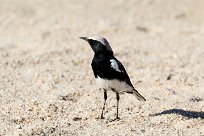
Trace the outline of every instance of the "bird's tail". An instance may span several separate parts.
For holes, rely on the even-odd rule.
[[[146,101],[146,100],[141,94],[140,95],[138,91],[134,89],[133,91],[133,95],[139,100],[142,101]]]

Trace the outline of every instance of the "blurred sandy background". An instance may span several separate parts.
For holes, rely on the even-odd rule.
[[[19,135],[95,135],[120,135],[124,136],[135,135],[153,136],[164,135],[175,136],[204,135],[204,99],[204,7],[204,1],[200,0],[118,0],[114,1],[106,0],[18,0],[0,0],[0,121],[0,135],[14,136]],[[147,102],[140,102],[131,95],[125,94],[121,96],[119,114],[122,120],[110,122],[115,116],[116,106],[115,94],[110,92],[108,95],[107,108],[105,116],[105,120],[98,119],[103,103],[103,92],[96,86],[90,65],[93,54],[88,44],[78,38],[80,36],[91,36],[94,35],[100,35],[106,37],[109,41],[117,57],[124,65],[131,78],[132,82],[137,90],[146,97]]]

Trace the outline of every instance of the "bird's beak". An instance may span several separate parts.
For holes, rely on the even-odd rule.
[[[79,38],[84,40],[88,42],[88,38],[86,37],[79,37]]]

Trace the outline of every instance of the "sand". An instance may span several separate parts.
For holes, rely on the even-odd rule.
[[[25,136],[30,135],[90,135],[94,136],[103,135],[115,135],[126,136],[133,135],[156,136],[161,135],[175,136],[204,135],[204,47],[204,9],[202,0],[172,0],[168,1],[160,0],[119,0],[115,1],[105,0],[28,0],[0,0],[0,104],[0,135],[12,136],[19,135]],[[108,96],[107,107],[104,120],[99,119],[103,103],[103,93],[96,84],[90,64],[94,54],[88,44],[78,38],[80,36],[92,36],[97,35],[106,37],[109,41],[116,56],[124,65],[129,75],[134,86],[147,100],[146,102],[140,102],[133,95],[127,94],[121,95],[119,114],[121,119],[118,121],[111,121],[115,118],[116,108],[116,101],[114,93],[108,91]]]

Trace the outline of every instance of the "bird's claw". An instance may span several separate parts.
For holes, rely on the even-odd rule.
[[[114,119],[118,121],[119,119],[120,121],[120,116],[119,118],[118,116]]]
[[[103,115],[101,115],[101,119],[105,119]]]

